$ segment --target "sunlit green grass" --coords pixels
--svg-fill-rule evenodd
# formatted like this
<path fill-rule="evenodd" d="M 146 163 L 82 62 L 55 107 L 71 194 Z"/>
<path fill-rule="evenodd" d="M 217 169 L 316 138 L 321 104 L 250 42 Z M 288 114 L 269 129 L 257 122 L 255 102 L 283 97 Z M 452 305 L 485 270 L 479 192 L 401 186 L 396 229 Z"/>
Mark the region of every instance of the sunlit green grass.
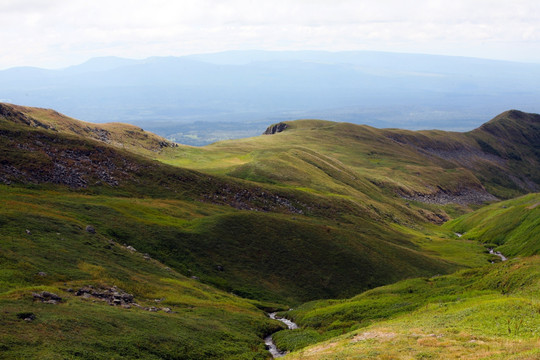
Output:
<path fill-rule="evenodd" d="M 523 196 L 519 198 L 498 203 L 485 207 L 473 213 L 466 215 L 444 225 L 444 227 L 453 231 L 464 234 L 464 238 L 470 239 L 489 244 L 497 250 L 508 256 L 523 255 L 534 255 L 540 253 L 540 194 L 536 193 Z"/>
<path fill-rule="evenodd" d="M 404 359 L 417 357 L 427 350 L 433 358 L 459 358 L 465 354 L 474 358 L 511 358 L 514 352 L 523 355 L 536 353 L 540 331 L 540 258 L 532 257 L 491 265 L 446 276 L 408 280 L 368 291 L 348 300 L 330 300 L 308 303 L 288 313 L 303 329 L 292 331 L 284 330 L 275 335 L 278 345 L 293 350 L 337 336 L 337 338 L 292 355 L 289 358 L 310 359 L 368 358 L 373 350 L 392 358 Z"/>

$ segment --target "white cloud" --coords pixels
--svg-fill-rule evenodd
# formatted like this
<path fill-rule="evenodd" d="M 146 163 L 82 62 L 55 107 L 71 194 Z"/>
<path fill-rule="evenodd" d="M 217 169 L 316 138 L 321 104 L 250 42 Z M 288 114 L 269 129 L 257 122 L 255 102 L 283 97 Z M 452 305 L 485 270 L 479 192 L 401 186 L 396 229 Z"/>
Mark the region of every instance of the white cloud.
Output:
<path fill-rule="evenodd" d="M 177 55 L 233 49 L 311 49 L 342 50 L 365 49 L 450 54 L 527 60 L 540 62 L 540 2 L 533 0 L 500 1 L 496 0 L 381 0 L 377 1 L 357 0 L 276 0 L 272 1 L 250 0 L 156 0 L 152 1 L 132 0 L 70 0 L 0 0 L 0 40 L 4 49 L 0 55 L 0 68 L 21 65 L 59 67 L 83 61 L 90 57 L 109 55 L 141 58 L 154 55 Z"/>

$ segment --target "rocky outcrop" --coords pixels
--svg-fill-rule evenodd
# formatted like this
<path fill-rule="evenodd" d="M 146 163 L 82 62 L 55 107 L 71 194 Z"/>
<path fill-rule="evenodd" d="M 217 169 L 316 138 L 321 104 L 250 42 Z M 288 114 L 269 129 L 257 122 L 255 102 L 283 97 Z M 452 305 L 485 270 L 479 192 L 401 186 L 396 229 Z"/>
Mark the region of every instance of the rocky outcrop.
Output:
<path fill-rule="evenodd" d="M 45 291 L 43 291 L 39 293 L 32 293 L 34 301 L 39 301 L 43 303 L 52 304 L 56 304 L 60 302 L 62 302 L 62 298 L 55 294 Z"/>
<path fill-rule="evenodd" d="M 167 313 L 173 313 L 172 309 L 167 307 L 157 307 L 153 306 L 147 307 L 142 306 L 135 302 L 134 295 L 128 293 L 116 287 L 117 286 L 97 288 L 91 285 L 88 285 L 76 291 L 74 296 L 79 296 L 88 299 L 100 300 L 105 302 L 112 306 L 119 306 L 126 309 L 130 309 L 132 306 L 146 311 L 153 312 L 163 311 Z M 157 303 L 164 299 L 154 300 Z M 72 289 L 68 289 L 67 292 L 72 292 Z"/>
<path fill-rule="evenodd" d="M 2 165 L 0 169 L 0 182 L 5 184 L 18 183 L 50 183 L 66 185 L 75 188 L 84 188 L 90 185 L 105 184 L 112 186 L 118 186 L 121 181 L 133 177 L 133 173 L 140 169 L 140 164 L 135 162 L 111 149 L 103 146 L 93 146 L 80 141 L 58 137 L 53 134 L 31 133 L 22 134 L 17 132 L 5 131 L 0 131 L 0 141 L 5 141 L 8 146 L 18 152 L 20 156 L 12 160 L 8 158 L 2 160 Z"/>
<path fill-rule="evenodd" d="M 267 128 L 263 134 L 264 135 L 270 135 L 278 133 L 283 131 L 287 129 L 289 126 L 288 124 L 281 122 L 280 123 L 272 125 Z"/>
<path fill-rule="evenodd" d="M 266 192 L 259 188 L 253 189 L 237 188 L 233 186 L 225 185 L 213 193 L 204 195 L 204 200 L 218 204 L 226 204 L 235 208 L 243 210 L 262 211 L 278 211 L 283 210 L 289 213 L 303 214 L 305 212 L 301 209 L 307 207 L 306 205 L 294 200 L 285 197 L 281 195 Z"/>
<path fill-rule="evenodd" d="M 115 306 L 121 306 L 125 307 L 129 306 L 134 303 L 134 296 L 114 286 L 110 288 L 95 288 L 92 286 L 85 286 L 77 291 L 74 295 L 79 296 L 86 298 L 96 298 L 106 302 L 110 305 Z"/>
<path fill-rule="evenodd" d="M 432 193 L 419 193 L 407 194 L 401 193 L 400 196 L 405 199 L 425 203 L 443 205 L 452 203 L 464 205 L 473 204 L 481 204 L 485 202 L 495 201 L 498 200 L 497 198 L 483 189 L 464 189 L 456 192 L 452 192 L 440 190 Z"/>

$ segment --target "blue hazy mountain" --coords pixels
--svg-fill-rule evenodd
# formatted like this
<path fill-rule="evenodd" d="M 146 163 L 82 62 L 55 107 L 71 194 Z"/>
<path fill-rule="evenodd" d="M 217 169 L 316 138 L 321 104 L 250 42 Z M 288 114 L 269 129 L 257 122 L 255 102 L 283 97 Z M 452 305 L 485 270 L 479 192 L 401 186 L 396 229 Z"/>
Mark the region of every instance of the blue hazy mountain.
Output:
<path fill-rule="evenodd" d="M 232 51 L 228 52 L 177 57 L 155 57 L 139 60 L 110 57 L 92 59 L 82 64 L 58 70 L 52 70 L 24 67 L 0 71 L 0 100 L 17 104 L 53 108 L 76 118 L 93 122 L 119 121 L 133 123 L 181 141 L 187 124 L 198 122 L 200 128 L 208 126 L 215 130 L 223 123 L 231 134 L 231 123 L 251 123 L 254 134 L 273 121 L 308 117 L 367 124 L 378 127 L 433 128 L 452 130 L 472 129 L 502 111 L 512 108 L 530 112 L 540 112 L 540 64 L 521 63 L 459 57 L 358 51 L 346 52 L 301 51 L 295 52 Z"/>

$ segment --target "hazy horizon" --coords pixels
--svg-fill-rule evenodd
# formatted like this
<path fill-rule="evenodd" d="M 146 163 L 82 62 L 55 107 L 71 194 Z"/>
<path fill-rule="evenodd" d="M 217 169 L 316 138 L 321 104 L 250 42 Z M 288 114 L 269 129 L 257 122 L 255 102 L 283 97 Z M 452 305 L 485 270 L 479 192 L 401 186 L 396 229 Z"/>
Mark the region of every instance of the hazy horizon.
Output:
<path fill-rule="evenodd" d="M 0 28 L 0 39 L 6 50 L 0 56 L 0 69 L 22 66 L 31 66 L 43 68 L 60 68 L 81 63 L 92 58 L 106 56 L 142 59 L 152 56 L 178 56 L 253 49 L 284 51 L 289 50 L 309 50 L 340 51 L 359 50 L 442 55 L 540 63 L 540 3 L 532 0 L 501 1 L 495 0 L 457 1 L 423 0 L 408 2 L 389 0 L 384 2 L 341 0 L 332 2 L 299 0 L 293 1 L 280 0 L 270 3 L 253 2 L 248 0 L 194 0 L 146 2 L 121 0 L 113 1 L 97 0 L 92 2 L 51 0 L 43 3 L 31 0 L 5 0 L 0 3 L 0 10 L 4 16 Z"/>

